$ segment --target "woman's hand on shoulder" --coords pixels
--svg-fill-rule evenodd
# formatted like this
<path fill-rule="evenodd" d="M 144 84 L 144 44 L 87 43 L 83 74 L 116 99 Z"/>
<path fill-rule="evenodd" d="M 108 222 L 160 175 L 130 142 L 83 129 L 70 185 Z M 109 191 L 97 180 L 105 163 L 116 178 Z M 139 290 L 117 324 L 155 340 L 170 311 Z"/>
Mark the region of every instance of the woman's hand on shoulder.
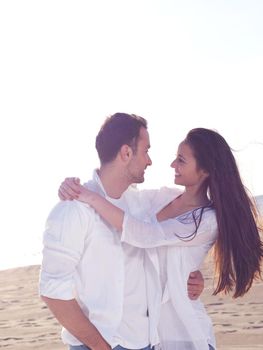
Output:
<path fill-rule="evenodd" d="M 61 184 L 58 193 L 60 199 L 63 200 L 74 200 L 74 199 L 90 204 L 92 200 L 96 199 L 98 196 L 95 192 L 91 191 L 87 188 L 80 184 L 80 179 L 78 178 L 66 178 Z"/>
<path fill-rule="evenodd" d="M 78 199 L 78 197 L 80 193 L 80 179 L 75 177 L 67 177 L 69 178 L 65 178 L 65 179 L 61 184 L 58 191 L 58 195 L 61 200 L 71 200 Z"/>

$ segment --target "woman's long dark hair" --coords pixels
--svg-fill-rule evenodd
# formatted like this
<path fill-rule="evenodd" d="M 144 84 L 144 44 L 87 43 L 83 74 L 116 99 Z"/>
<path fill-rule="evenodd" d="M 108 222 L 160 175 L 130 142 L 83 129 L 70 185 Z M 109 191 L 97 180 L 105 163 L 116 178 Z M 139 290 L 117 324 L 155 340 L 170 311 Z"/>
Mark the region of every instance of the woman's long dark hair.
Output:
<path fill-rule="evenodd" d="M 191 148 L 195 156 L 198 166 L 210 173 L 207 182 L 209 196 L 215 209 L 218 226 L 218 237 L 215 246 L 215 256 L 216 270 L 218 274 L 218 282 L 214 294 L 224 291 L 226 293 L 233 291 L 234 298 L 244 295 L 250 288 L 254 279 L 261 276 L 261 264 L 263 256 L 263 244 L 260 238 L 259 229 L 256 224 L 257 216 L 256 209 L 248 195 L 244 186 L 242 183 L 236 162 L 230 147 L 222 136 L 216 132 L 212 130 L 201 128 L 197 128 L 190 131 L 187 135 L 185 141 Z"/>

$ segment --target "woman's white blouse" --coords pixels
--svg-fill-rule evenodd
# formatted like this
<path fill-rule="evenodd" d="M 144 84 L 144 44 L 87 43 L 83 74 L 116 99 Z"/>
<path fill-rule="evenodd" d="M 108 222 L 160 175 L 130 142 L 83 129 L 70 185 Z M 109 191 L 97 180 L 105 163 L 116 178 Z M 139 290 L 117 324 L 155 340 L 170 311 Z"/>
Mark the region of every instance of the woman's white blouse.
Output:
<path fill-rule="evenodd" d="M 205 208 L 203 212 L 201 221 L 195 236 L 194 234 L 196 228 L 192 214 L 190 211 L 177 217 L 160 222 L 157 222 L 156 215 L 161 208 L 168 204 L 165 200 L 167 198 L 171 199 L 171 193 L 174 194 L 173 199 L 181 193 L 167 188 L 164 188 L 153 198 L 165 204 L 161 207 L 154 202 L 146 216 L 144 221 L 139 220 L 128 213 L 125 213 L 123 225 L 122 240 L 134 246 L 141 248 L 154 248 L 162 246 L 183 246 L 181 247 L 199 246 L 203 244 L 210 244 L 215 241 L 217 234 L 217 224 L 214 210 L 210 208 Z M 201 213 L 201 209 L 197 209 L 196 213 L 197 218 Z M 144 195 L 148 195 L 146 191 Z M 192 240 L 191 237 L 196 236 Z M 155 211 L 157 207 L 159 210 Z"/>
<path fill-rule="evenodd" d="M 195 232 L 196 228 L 191 212 L 162 222 L 156 221 L 156 214 L 182 192 L 177 189 L 162 188 L 160 191 L 152 193 L 146 191 L 142 193 L 143 204 L 148 201 L 147 205 L 149 209 L 143 222 L 128 214 L 125 214 L 123 225 L 122 241 L 140 248 L 147 248 L 145 266 L 152 275 L 152 265 L 155 265 L 155 285 L 148 286 L 149 298 L 153 293 L 152 289 L 159 285 L 160 291 L 160 307 L 158 313 L 159 323 L 158 327 L 160 340 L 161 350 L 207 350 L 210 343 L 215 349 L 215 341 L 211 322 L 200 300 L 192 301 L 188 298 L 187 289 L 187 282 L 190 272 L 199 269 L 207 253 L 214 243 L 217 236 L 217 224 L 215 212 L 210 208 L 206 208 L 203 212 L 201 222 L 193 239 L 186 238 Z M 156 251 L 157 263 L 153 258 Z M 197 215 L 202 212 L 198 209 Z"/>

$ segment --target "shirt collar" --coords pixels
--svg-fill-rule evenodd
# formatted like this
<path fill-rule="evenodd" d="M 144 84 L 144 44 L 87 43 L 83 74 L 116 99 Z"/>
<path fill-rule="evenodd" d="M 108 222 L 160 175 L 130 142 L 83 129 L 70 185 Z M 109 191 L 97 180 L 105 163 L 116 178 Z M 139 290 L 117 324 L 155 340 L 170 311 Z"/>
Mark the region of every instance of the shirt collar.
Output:
<path fill-rule="evenodd" d="M 93 172 L 93 180 L 96 184 L 98 187 L 98 189 L 101 195 L 104 195 L 102 196 L 107 197 L 107 194 L 102 183 L 100 178 L 98 174 L 98 169 L 94 169 Z"/>
<path fill-rule="evenodd" d="M 93 174 L 93 180 L 95 183 L 97 190 L 102 196 L 107 198 L 108 200 L 113 201 L 117 201 L 125 197 L 125 195 L 129 189 L 136 186 L 137 185 L 130 185 L 127 190 L 123 192 L 120 198 L 116 199 L 109 196 L 106 191 L 103 185 L 99 176 L 98 171 L 100 169 L 94 169 Z"/>

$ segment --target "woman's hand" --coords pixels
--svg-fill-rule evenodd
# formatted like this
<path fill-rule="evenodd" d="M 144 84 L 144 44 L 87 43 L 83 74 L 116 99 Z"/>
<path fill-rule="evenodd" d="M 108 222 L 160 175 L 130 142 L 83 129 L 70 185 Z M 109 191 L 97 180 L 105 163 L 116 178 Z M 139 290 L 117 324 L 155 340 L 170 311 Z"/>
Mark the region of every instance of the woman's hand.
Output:
<path fill-rule="evenodd" d="M 59 189 L 58 193 L 60 200 L 73 200 L 75 199 L 84 202 L 88 204 L 111 225 L 121 232 L 124 218 L 124 211 L 109 202 L 103 197 L 97 193 L 90 190 L 80 184 L 80 178 L 66 178 L 62 183 Z"/>
<path fill-rule="evenodd" d="M 73 200 L 75 199 L 89 204 L 96 209 L 96 204 L 99 200 L 98 204 L 100 207 L 100 201 L 104 202 L 104 199 L 101 199 L 100 195 L 92 191 L 80 184 L 80 179 L 78 178 L 66 178 L 62 183 L 59 189 L 58 194 L 60 199 L 63 200 Z"/>
<path fill-rule="evenodd" d="M 78 199 L 78 197 L 80 193 L 80 189 L 79 187 L 80 183 L 80 179 L 75 177 L 70 177 L 72 178 L 64 178 L 66 179 L 62 182 L 58 191 L 58 195 L 61 200 L 69 200 Z"/>

